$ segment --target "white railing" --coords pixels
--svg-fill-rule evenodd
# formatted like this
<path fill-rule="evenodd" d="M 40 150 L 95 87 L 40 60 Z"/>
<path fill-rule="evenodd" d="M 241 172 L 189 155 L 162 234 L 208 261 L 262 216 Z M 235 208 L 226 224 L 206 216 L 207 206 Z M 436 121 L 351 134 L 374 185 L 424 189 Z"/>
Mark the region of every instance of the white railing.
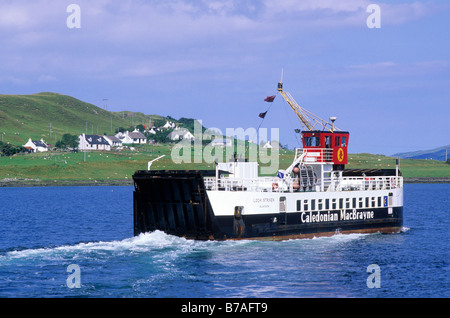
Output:
<path fill-rule="evenodd" d="M 296 148 L 295 158 L 298 158 L 302 153 L 306 153 L 306 154 L 303 160 L 304 163 L 332 163 L 333 161 L 333 149 L 331 148 Z"/>
<path fill-rule="evenodd" d="M 321 191 L 321 180 L 324 185 L 324 191 L 334 192 L 341 191 L 356 191 L 387 190 L 403 187 L 403 177 L 389 176 L 375 176 L 373 177 L 330 177 L 320 180 L 312 187 L 303 188 L 296 178 L 292 179 L 283 180 L 277 177 L 260 177 L 251 179 L 231 178 L 225 177 L 217 179 L 214 177 L 205 177 L 204 182 L 207 190 L 232 191 L 245 191 L 268 192 L 285 192 L 308 191 Z"/>
<path fill-rule="evenodd" d="M 375 176 L 371 177 L 336 177 L 326 178 L 322 181 L 327 185 L 326 191 L 352 191 L 385 190 L 399 188 L 403 187 L 403 177 L 389 176 Z"/>
<path fill-rule="evenodd" d="M 217 179 L 214 177 L 204 177 L 205 186 L 207 190 L 237 191 L 247 191 L 266 192 L 270 192 L 278 190 L 279 186 L 282 182 L 282 180 L 276 177 L 260 177 L 251 179 L 237 178 L 230 178 L 226 177 Z"/>

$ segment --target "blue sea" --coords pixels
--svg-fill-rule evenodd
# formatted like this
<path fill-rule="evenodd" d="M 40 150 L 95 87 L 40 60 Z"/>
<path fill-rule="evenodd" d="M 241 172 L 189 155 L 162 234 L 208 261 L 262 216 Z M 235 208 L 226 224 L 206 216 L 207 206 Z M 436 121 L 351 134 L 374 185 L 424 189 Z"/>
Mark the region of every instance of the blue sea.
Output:
<path fill-rule="evenodd" d="M 355 298 L 446 298 L 450 296 L 449 238 L 450 218 L 450 184 L 406 184 L 404 190 L 404 228 L 401 234 L 364 234 L 336 235 L 332 237 L 271 242 L 253 241 L 194 241 L 168 235 L 159 231 L 133 237 L 133 214 L 132 197 L 133 187 L 123 186 L 0 188 L 0 298 L 56 298 L 71 297 L 104 298 L 295 298 L 303 297 L 326 298 Z"/>

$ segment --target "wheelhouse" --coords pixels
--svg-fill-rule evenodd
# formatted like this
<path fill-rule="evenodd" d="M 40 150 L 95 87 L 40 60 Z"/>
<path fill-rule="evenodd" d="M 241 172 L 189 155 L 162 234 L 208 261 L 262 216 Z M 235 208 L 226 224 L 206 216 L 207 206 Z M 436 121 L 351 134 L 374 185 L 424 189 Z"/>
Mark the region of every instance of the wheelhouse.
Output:
<path fill-rule="evenodd" d="M 347 153 L 349 138 L 349 132 L 339 131 L 319 131 L 303 131 L 301 135 L 304 151 L 308 153 L 308 157 L 310 157 L 310 161 L 320 162 L 338 165 L 344 165 L 348 163 L 347 157 Z M 311 159 L 315 157 L 315 160 Z"/>

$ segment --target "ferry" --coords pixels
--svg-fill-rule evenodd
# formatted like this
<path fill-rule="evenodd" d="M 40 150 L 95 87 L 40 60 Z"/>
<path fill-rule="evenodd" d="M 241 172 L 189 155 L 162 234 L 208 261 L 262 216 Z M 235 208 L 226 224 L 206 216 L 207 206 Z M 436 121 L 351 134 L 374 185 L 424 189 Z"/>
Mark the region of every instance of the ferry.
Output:
<path fill-rule="evenodd" d="M 303 148 L 296 149 L 292 164 L 284 170 L 279 170 L 276 176 L 258 176 L 258 163 L 240 159 L 235 156 L 230 162 L 216 163 L 216 170 L 149 170 L 139 170 L 134 173 L 134 235 L 157 230 L 189 239 L 206 240 L 237 240 L 241 239 L 280 240 L 317 237 L 351 233 L 401 233 L 403 222 L 403 181 L 397 159 L 395 169 L 345 169 L 348 159 L 349 132 L 338 129 L 335 125 L 336 117 L 330 117 L 331 123 L 316 116 L 299 105 L 289 93 L 284 91 L 280 80 L 277 90 L 296 114 L 302 125 L 301 138 Z"/>

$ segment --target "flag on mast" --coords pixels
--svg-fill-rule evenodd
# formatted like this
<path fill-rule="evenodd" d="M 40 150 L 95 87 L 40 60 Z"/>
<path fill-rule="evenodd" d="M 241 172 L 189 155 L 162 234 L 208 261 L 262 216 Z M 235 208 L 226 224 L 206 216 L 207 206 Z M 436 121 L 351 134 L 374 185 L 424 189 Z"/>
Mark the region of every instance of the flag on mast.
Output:
<path fill-rule="evenodd" d="M 273 102 L 276 96 L 277 95 L 272 95 L 274 96 L 267 96 L 264 100 L 264 101 L 269 102 Z"/>

